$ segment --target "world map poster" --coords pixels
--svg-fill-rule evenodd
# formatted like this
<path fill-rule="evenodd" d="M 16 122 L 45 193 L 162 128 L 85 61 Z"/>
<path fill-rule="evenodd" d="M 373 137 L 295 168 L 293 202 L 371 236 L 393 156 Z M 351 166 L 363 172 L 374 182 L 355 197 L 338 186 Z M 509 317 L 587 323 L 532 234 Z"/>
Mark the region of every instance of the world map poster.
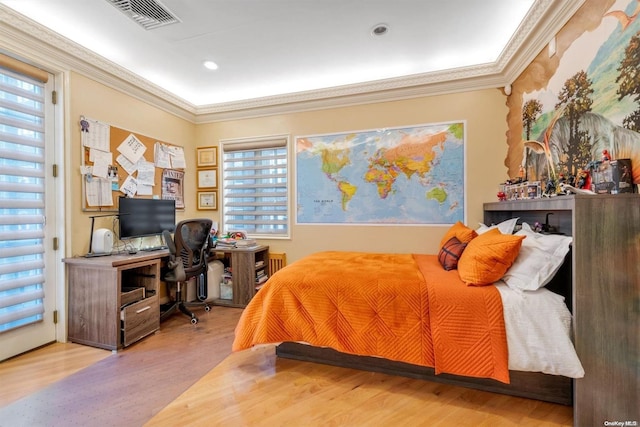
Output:
<path fill-rule="evenodd" d="M 361 131 L 345 133 L 296 137 L 296 180 L 297 224 L 425 225 L 453 224 L 458 221 L 464 221 L 465 147 L 465 122 L 455 122 Z"/>

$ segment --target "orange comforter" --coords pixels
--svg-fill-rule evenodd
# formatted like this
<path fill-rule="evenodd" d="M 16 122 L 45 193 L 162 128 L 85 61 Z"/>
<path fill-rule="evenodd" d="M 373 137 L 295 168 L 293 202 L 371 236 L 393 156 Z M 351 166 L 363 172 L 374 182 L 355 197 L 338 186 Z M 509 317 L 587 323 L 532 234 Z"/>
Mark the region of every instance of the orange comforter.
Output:
<path fill-rule="evenodd" d="M 377 356 L 392 360 L 432 367 L 436 372 L 495 379 L 505 383 L 509 382 L 506 336 L 499 292 L 493 286 L 468 287 L 459 278 L 457 271 L 444 271 L 434 255 L 388 254 L 331 251 L 317 253 L 291 264 L 273 275 L 245 309 L 237 326 L 233 350 L 238 351 L 260 344 L 296 341 L 358 355 Z"/>

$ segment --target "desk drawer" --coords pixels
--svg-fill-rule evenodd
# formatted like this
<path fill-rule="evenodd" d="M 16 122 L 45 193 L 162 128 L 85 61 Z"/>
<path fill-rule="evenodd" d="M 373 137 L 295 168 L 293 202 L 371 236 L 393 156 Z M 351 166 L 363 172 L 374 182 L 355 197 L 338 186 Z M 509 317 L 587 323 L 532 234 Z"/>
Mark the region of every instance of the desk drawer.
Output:
<path fill-rule="evenodd" d="M 123 343 L 125 347 L 154 332 L 159 329 L 160 314 L 159 309 L 158 296 L 154 295 L 124 308 L 121 312 L 122 335 Z"/>
<path fill-rule="evenodd" d="M 121 308 L 132 303 L 137 302 L 145 298 L 145 293 L 146 289 L 143 287 L 123 287 L 121 294 Z"/>

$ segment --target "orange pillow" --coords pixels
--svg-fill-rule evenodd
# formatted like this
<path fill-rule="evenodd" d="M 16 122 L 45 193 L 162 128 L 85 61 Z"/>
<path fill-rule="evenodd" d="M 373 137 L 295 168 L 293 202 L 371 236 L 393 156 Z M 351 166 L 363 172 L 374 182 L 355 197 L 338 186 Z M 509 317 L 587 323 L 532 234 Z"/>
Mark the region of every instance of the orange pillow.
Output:
<path fill-rule="evenodd" d="M 449 229 L 441 240 L 440 245 L 441 249 L 452 237 L 456 237 L 461 243 L 469 243 L 473 239 L 478 236 L 475 230 L 467 227 L 462 222 L 458 221 L 458 222 L 449 228 Z"/>
<path fill-rule="evenodd" d="M 503 234 L 497 229 L 492 229 L 472 240 L 465 249 L 458 263 L 458 271 L 461 279 L 468 285 L 482 286 L 492 284 L 501 279 L 514 262 L 519 253 L 522 242 L 525 236 L 519 235 L 507 235 Z"/>

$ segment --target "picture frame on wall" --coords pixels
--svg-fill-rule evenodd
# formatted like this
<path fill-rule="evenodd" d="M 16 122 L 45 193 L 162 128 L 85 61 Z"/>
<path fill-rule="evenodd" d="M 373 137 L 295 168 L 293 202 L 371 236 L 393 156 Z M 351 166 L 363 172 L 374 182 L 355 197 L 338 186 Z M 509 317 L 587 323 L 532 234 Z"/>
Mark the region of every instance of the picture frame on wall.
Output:
<path fill-rule="evenodd" d="M 216 146 L 212 146 L 208 147 L 197 147 L 197 167 L 217 167 L 217 163 L 218 147 Z"/>
<path fill-rule="evenodd" d="M 217 188 L 217 168 L 210 168 L 206 169 L 197 169 L 197 188 Z"/>
<path fill-rule="evenodd" d="M 199 210 L 217 210 L 217 191 L 206 191 L 197 193 L 198 199 L 198 204 L 197 206 Z"/>

